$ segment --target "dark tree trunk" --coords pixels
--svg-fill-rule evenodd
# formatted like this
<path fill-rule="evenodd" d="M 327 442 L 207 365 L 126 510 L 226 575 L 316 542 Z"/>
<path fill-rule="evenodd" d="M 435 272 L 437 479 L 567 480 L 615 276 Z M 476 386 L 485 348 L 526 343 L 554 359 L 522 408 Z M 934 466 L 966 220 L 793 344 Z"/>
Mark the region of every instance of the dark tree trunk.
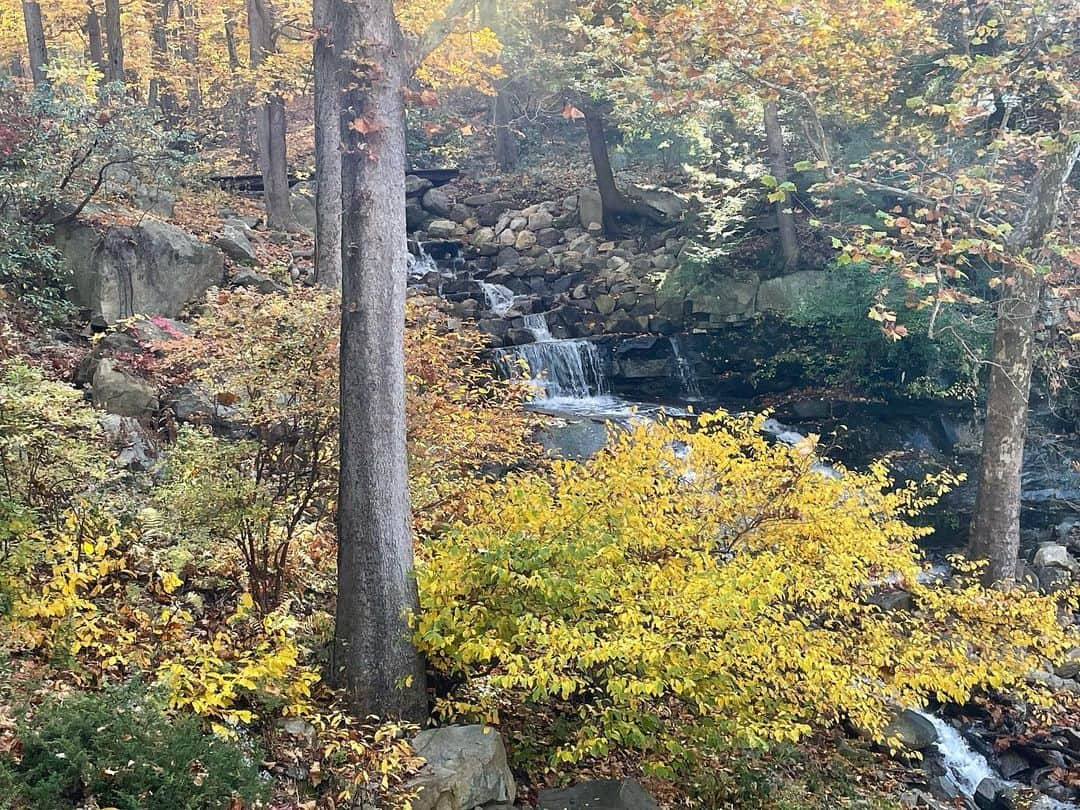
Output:
<path fill-rule="evenodd" d="M 517 170 L 519 163 L 519 150 L 516 136 L 510 124 L 511 120 L 511 112 L 507 91 L 499 89 L 493 100 L 493 116 L 495 132 L 495 141 L 494 150 L 496 163 L 499 169 L 507 172 Z"/>
<path fill-rule="evenodd" d="M 100 18 L 94 6 L 90 4 L 87 12 L 86 27 L 89 55 L 91 61 L 100 73 L 104 81 L 108 67 L 105 59 L 103 38 Z"/>
<path fill-rule="evenodd" d="M 287 172 L 286 139 L 286 126 L 284 100 L 279 95 L 270 95 L 255 109 L 256 131 L 259 166 L 263 178 L 265 207 L 268 227 L 275 229 L 285 229 L 291 227 L 293 221 L 290 205 Z M 251 68 L 257 69 L 267 55 L 275 51 L 272 12 L 265 0 L 247 0 Z"/>
<path fill-rule="evenodd" d="M 342 278 L 342 254 L 341 241 L 342 197 L 341 124 L 340 95 L 342 84 L 330 15 L 330 0 L 314 0 L 313 22 L 316 33 L 313 56 L 314 68 L 314 93 L 316 180 L 315 278 L 318 283 L 332 289 L 340 289 Z"/>
<path fill-rule="evenodd" d="M 35 85 L 39 85 L 47 81 L 46 69 L 48 58 L 40 5 L 37 1 L 24 0 L 22 6 L 28 49 L 28 54 L 32 80 Z"/>
<path fill-rule="evenodd" d="M 165 75 L 168 67 L 168 46 L 167 31 L 171 0 L 161 0 L 158 16 L 154 20 L 151 29 L 152 68 L 155 75 L 150 79 L 148 94 L 148 102 L 151 107 L 160 105 L 163 113 L 170 120 L 175 117 L 175 104 L 171 94 L 163 90 L 163 83 L 160 77 Z"/>
<path fill-rule="evenodd" d="M 969 545 L 969 556 L 990 562 L 983 578 L 988 583 L 1016 579 L 1020 537 L 1021 479 L 1034 351 L 1036 318 L 1043 281 L 1023 259 L 1025 253 L 1037 250 L 1056 221 L 1063 187 L 1080 155 L 1080 143 L 1070 144 L 1048 158 L 1034 179 L 1021 222 L 1009 235 L 1005 248 L 1016 261 L 1005 277 L 995 328 L 977 495 Z"/>
<path fill-rule="evenodd" d="M 617 230 L 619 220 L 635 220 L 646 219 L 659 224 L 665 224 L 661 216 L 649 206 L 623 192 L 616 184 L 611 166 L 606 137 L 603 113 L 597 108 L 590 105 L 583 109 L 590 154 L 602 203 L 604 232 L 613 233 Z"/>
<path fill-rule="evenodd" d="M 332 0 L 330 7 L 336 52 L 353 60 L 343 67 L 344 88 L 341 119 L 343 204 L 342 311 L 340 350 L 341 397 L 338 592 L 332 671 L 357 713 L 420 719 L 427 714 L 424 663 L 411 642 L 407 614 L 418 609 L 409 511 L 405 429 L 404 312 L 407 256 L 404 205 L 405 143 L 402 90 L 407 73 L 405 45 L 389 0 Z"/>
<path fill-rule="evenodd" d="M 177 6 L 179 14 L 183 23 L 184 34 L 180 51 L 183 59 L 188 63 L 189 77 L 187 81 L 188 109 L 188 115 L 199 115 L 202 105 L 201 86 L 198 73 L 198 62 L 199 52 L 198 33 L 194 5 L 188 0 L 182 0 Z"/>
<path fill-rule="evenodd" d="M 778 114 L 778 105 L 774 99 L 764 103 L 764 125 L 769 156 L 770 171 L 779 185 L 788 181 L 787 157 Z M 800 253 L 791 200 L 787 197 L 775 202 L 775 207 L 781 247 L 785 268 L 794 269 L 798 266 Z"/>
<path fill-rule="evenodd" d="M 249 93 L 244 83 L 236 78 L 230 101 L 240 139 L 240 152 L 249 158 L 256 158 L 257 152 L 253 141 L 250 106 L 248 102 Z M 236 22 L 231 12 L 227 10 L 223 12 L 223 27 L 230 71 L 235 75 L 242 68 L 237 43 Z"/>
<path fill-rule="evenodd" d="M 120 4 L 119 0 L 105 0 L 105 30 L 108 49 L 108 57 L 106 77 L 108 82 L 124 82 L 124 54 Z"/>

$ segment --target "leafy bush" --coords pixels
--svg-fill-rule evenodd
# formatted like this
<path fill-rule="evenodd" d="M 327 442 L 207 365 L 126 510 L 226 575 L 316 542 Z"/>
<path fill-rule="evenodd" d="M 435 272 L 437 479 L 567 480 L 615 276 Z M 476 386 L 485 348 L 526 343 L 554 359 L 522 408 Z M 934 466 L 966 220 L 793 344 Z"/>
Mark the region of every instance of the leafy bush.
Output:
<path fill-rule="evenodd" d="M 418 571 L 421 608 L 414 639 L 437 667 L 465 684 L 440 702 L 444 715 L 489 717 L 507 712 L 548 746 L 553 762 L 574 761 L 624 748 L 645 750 L 657 767 L 670 768 L 726 746 L 798 741 L 814 729 L 848 718 L 859 727 L 881 732 L 893 704 L 914 705 L 933 697 L 962 702 L 977 689 L 1021 684 L 1026 673 L 1067 650 L 1077 639 L 1056 621 L 1056 599 L 1022 591 L 987 591 L 974 581 L 942 586 L 917 581 L 923 562 L 914 541 L 929 532 L 906 522 L 949 484 L 948 478 L 928 479 L 925 497 L 915 485 L 893 488 L 883 465 L 833 478 L 816 471 L 812 440 L 794 447 L 768 443 L 761 431 L 762 416 L 752 420 L 718 414 L 701 417 L 697 430 L 677 422 L 640 427 L 614 438 L 613 447 L 587 462 L 556 462 L 549 476 L 519 473 L 468 499 L 465 519 L 423 548 Z M 883 581 L 894 579 L 911 592 L 917 611 L 884 611 L 867 600 Z"/>
<path fill-rule="evenodd" d="M 45 379 L 40 371 L 18 360 L 11 360 L 0 366 L 0 560 L 8 556 L 16 538 L 31 531 L 42 518 L 56 518 L 75 495 L 106 476 L 106 456 L 99 441 L 101 430 L 95 413 L 83 400 L 79 392 L 66 385 Z"/>
<path fill-rule="evenodd" d="M 254 758 L 234 743 L 203 732 L 198 720 L 191 716 L 170 717 L 136 684 L 106 689 L 102 694 L 76 694 L 43 707 L 34 714 L 28 727 L 21 730 L 22 759 L 14 769 L 30 807 L 52 810 L 77 807 L 93 799 L 97 806 L 131 810 L 206 810 L 229 807 L 232 796 L 250 803 L 266 794 Z"/>
<path fill-rule="evenodd" d="M 238 549 L 249 576 L 249 587 L 261 610 L 277 604 L 299 536 L 306 547 L 330 520 L 337 492 L 338 354 L 337 336 L 340 304 L 336 295 L 320 290 L 296 290 L 285 296 L 236 290 L 212 292 L 191 336 L 161 345 L 174 376 L 196 387 L 211 402 L 230 408 L 230 419 L 249 428 L 252 440 L 225 444 L 204 432 L 183 430 L 171 455 L 167 481 L 157 494 L 161 508 L 174 516 L 181 531 L 210 539 L 227 539 Z M 481 358 L 484 342 L 476 331 L 449 332 L 439 328 L 440 313 L 410 304 L 406 337 L 408 434 L 414 506 L 418 527 L 457 506 L 457 495 L 493 464 L 512 463 L 528 456 L 526 438 L 530 421 L 519 409 L 522 391 L 494 378 Z"/>

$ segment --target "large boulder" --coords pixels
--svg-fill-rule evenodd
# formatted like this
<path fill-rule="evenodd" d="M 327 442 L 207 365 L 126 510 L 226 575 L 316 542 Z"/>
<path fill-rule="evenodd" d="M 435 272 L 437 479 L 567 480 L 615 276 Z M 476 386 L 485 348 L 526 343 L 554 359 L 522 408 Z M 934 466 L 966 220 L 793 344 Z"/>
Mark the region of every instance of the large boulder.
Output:
<path fill-rule="evenodd" d="M 801 271 L 766 280 L 761 282 L 757 297 L 757 309 L 761 311 L 771 311 L 789 314 L 797 312 L 805 307 L 816 297 L 824 293 L 829 280 L 828 273 L 817 271 Z"/>
<path fill-rule="evenodd" d="M 585 782 L 563 790 L 547 790 L 538 792 L 537 810 L 659 810 L 659 806 L 637 781 L 632 779 L 618 780 L 612 779 Z"/>
<path fill-rule="evenodd" d="M 222 232 L 213 238 L 213 243 L 234 261 L 249 264 L 258 264 L 258 259 L 253 247 L 245 232 L 233 225 L 226 224 L 222 227 Z"/>
<path fill-rule="evenodd" d="M 897 739 L 906 748 L 910 750 L 921 751 L 933 746 L 938 740 L 938 733 L 932 722 L 919 713 L 909 709 L 904 709 L 897 714 L 884 730 L 884 736 L 888 739 Z"/>
<path fill-rule="evenodd" d="M 209 287 L 221 283 L 224 272 L 224 257 L 219 249 L 200 241 L 188 232 L 168 223 L 146 218 L 133 225 L 116 225 L 102 229 L 81 220 L 57 225 L 54 242 L 62 254 L 71 276 L 73 302 L 89 311 L 92 321 L 99 325 L 108 325 L 137 314 L 176 316 L 190 302 L 202 296 Z"/>
<path fill-rule="evenodd" d="M 92 399 L 95 406 L 109 413 L 130 417 L 148 416 L 157 410 L 159 405 L 156 389 L 146 381 L 116 367 L 112 359 L 104 358 L 97 363 L 92 382 Z"/>
<path fill-rule="evenodd" d="M 422 731 L 412 742 L 416 753 L 425 760 L 425 764 L 408 786 L 418 792 L 412 803 L 413 810 L 471 810 L 478 806 L 495 802 L 514 802 L 516 789 L 501 736 L 493 728 L 477 725 L 447 727 Z"/>
<path fill-rule="evenodd" d="M 696 315 L 707 315 L 709 320 L 720 323 L 737 321 L 753 315 L 758 287 L 756 278 L 749 277 L 743 280 L 727 279 L 708 292 L 694 293 L 691 297 L 692 312 Z"/>
<path fill-rule="evenodd" d="M 290 203 L 293 219 L 300 228 L 310 233 L 314 233 L 316 228 L 315 199 L 315 187 L 313 182 L 302 182 L 293 187 L 290 193 Z"/>
<path fill-rule="evenodd" d="M 649 188 L 633 185 L 627 189 L 629 195 L 639 200 L 647 205 L 665 225 L 675 224 L 681 217 L 684 209 L 683 200 L 674 192 L 668 189 L 660 188 Z"/>

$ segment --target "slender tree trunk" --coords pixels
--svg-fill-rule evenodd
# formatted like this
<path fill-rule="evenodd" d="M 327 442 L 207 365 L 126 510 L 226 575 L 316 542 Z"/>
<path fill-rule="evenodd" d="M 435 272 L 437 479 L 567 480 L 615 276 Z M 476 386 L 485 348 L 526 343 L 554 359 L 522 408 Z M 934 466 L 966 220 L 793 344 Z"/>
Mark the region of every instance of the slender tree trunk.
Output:
<path fill-rule="evenodd" d="M 47 82 L 46 68 L 48 59 L 40 5 L 36 0 L 24 0 L 22 7 L 28 47 L 28 53 L 32 80 L 35 86 Z"/>
<path fill-rule="evenodd" d="M 171 94 L 163 90 L 164 83 L 161 77 L 166 75 L 168 64 L 168 37 L 167 32 L 170 7 L 172 0 L 161 0 L 158 15 L 154 20 L 151 29 L 151 54 L 153 75 L 150 80 L 148 94 L 148 102 L 151 107 L 159 105 L 167 118 L 172 119 L 175 112 L 175 107 Z"/>
<path fill-rule="evenodd" d="M 393 15 L 391 0 L 332 0 L 330 6 L 336 50 L 353 61 L 343 66 L 344 89 L 341 118 L 343 207 L 342 318 L 340 346 L 341 404 L 338 594 L 332 665 L 334 679 L 344 687 L 356 713 L 419 719 L 427 715 L 424 663 L 411 642 L 407 614 L 417 609 L 407 483 L 403 336 L 407 253 L 404 208 L 405 143 L 402 90 L 407 72 L 404 41 Z"/>
<path fill-rule="evenodd" d="M 341 244 L 342 214 L 342 182 L 340 93 L 342 84 L 330 15 L 330 0 L 314 0 L 313 22 L 316 33 L 313 56 L 314 66 L 314 94 L 316 178 L 315 280 L 330 289 L 340 289 L 342 278 L 342 248 Z"/>
<path fill-rule="evenodd" d="M 284 101 L 280 95 L 268 95 L 255 110 L 256 130 L 259 164 L 264 186 L 264 200 L 268 226 L 275 229 L 286 229 L 292 225 L 292 216 L 289 198 L 286 147 L 286 126 Z M 247 0 L 250 55 L 252 67 L 257 69 L 267 55 L 275 51 L 272 12 L 266 0 Z"/>
<path fill-rule="evenodd" d="M 1057 153 L 1049 157 L 1034 178 L 1022 221 L 1010 234 L 1005 248 L 1015 261 L 1006 276 L 995 327 L 977 497 L 969 544 L 969 555 L 990 562 L 983 578 L 988 583 L 1012 580 L 1016 578 L 1020 537 L 1021 479 L 1027 422 L 1037 311 L 1043 281 L 1023 259 L 1025 253 L 1037 250 L 1056 221 L 1062 189 L 1080 155 L 1080 142 L 1066 145 Z"/>
<path fill-rule="evenodd" d="M 251 130 L 251 111 L 249 103 L 249 92 L 245 84 L 237 78 L 234 82 L 234 87 L 230 102 L 235 111 L 235 119 L 240 138 L 240 152 L 246 156 L 256 158 L 256 151 Z M 230 71 L 234 76 L 239 72 L 241 65 L 238 48 L 235 17 L 226 9 L 223 13 L 223 27 Z"/>
<path fill-rule="evenodd" d="M 513 130 L 510 125 L 511 117 L 511 111 L 507 92 L 499 88 L 493 100 L 493 116 L 495 132 L 495 143 L 494 148 L 496 164 L 500 170 L 507 172 L 516 170 L 519 164 L 519 153 L 517 139 Z"/>
<path fill-rule="evenodd" d="M 100 73 L 103 81 L 108 69 L 104 53 L 104 46 L 100 18 L 92 3 L 88 5 L 86 23 L 86 29 L 90 59 Z"/>
<path fill-rule="evenodd" d="M 105 0 L 105 30 L 108 48 L 108 68 L 106 78 L 108 82 L 124 82 L 124 54 L 120 4 L 119 0 Z"/>
<path fill-rule="evenodd" d="M 769 156 L 770 169 L 778 184 L 786 183 L 789 178 L 783 135 L 779 120 L 777 103 L 774 99 L 764 103 L 764 125 Z M 794 269 L 798 266 L 800 253 L 794 218 L 791 208 L 791 200 L 786 197 L 775 203 L 776 214 L 785 269 Z"/>
<path fill-rule="evenodd" d="M 181 48 L 181 55 L 188 65 L 189 77 L 187 81 L 188 109 L 188 115 L 195 116 L 200 113 L 202 104 L 201 87 L 198 69 L 199 47 L 197 24 L 195 18 L 195 7 L 189 0 L 182 0 L 177 6 L 179 14 L 183 23 L 184 32 Z"/>
<path fill-rule="evenodd" d="M 625 193 L 619 189 L 615 181 L 608 151 L 603 113 L 597 108 L 589 105 L 583 109 L 590 154 L 602 203 L 604 232 L 612 233 L 616 232 L 619 219 L 646 219 L 663 225 L 662 217 L 649 206 Z"/>

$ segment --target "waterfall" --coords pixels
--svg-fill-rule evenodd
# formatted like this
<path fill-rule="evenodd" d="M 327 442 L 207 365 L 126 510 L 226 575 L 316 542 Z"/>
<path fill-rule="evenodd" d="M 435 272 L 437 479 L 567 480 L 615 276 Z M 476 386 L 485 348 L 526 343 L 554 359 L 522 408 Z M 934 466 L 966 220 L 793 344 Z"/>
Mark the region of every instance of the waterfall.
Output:
<path fill-rule="evenodd" d="M 408 273 L 410 277 L 420 278 L 431 272 L 440 272 L 435 259 L 420 245 L 418 255 L 408 253 L 407 265 Z"/>
<path fill-rule="evenodd" d="M 521 360 L 526 364 L 537 394 L 536 400 L 574 399 L 578 400 L 607 395 L 609 391 L 600 352 L 592 341 L 581 339 L 557 340 L 552 336 L 543 313 L 524 315 L 524 326 L 535 337 L 535 342 L 520 345 L 500 351 L 497 356 L 498 363 L 509 377 L 520 374 Z"/>
<path fill-rule="evenodd" d="M 967 796 L 972 796 L 982 779 L 997 776 L 985 758 L 971 748 L 956 729 L 935 715 L 916 710 L 918 714 L 930 722 L 938 733 L 935 745 L 941 756 L 948 775 Z"/>
<path fill-rule="evenodd" d="M 533 334 L 534 339 L 538 342 L 545 342 L 552 341 L 553 339 L 546 321 L 546 317 L 544 313 L 524 315 L 524 327 Z"/>
<path fill-rule="evenodd" d="M 479 282 L 488 309 L 496 315 L 500 317 L 504 316 L 512 306 L 514 301 L 514 293 L 504 285 Z"/>
<path fill-rule="evenodd" d="M 679 341 L 677 336 L 670 336 L 669 340 L 672 350 L 680 386 L 680 393 L 685 400 L 694 401 L 702 399 L 700 387 L 695 371 L 689 359 L 682 354 Z"/>

